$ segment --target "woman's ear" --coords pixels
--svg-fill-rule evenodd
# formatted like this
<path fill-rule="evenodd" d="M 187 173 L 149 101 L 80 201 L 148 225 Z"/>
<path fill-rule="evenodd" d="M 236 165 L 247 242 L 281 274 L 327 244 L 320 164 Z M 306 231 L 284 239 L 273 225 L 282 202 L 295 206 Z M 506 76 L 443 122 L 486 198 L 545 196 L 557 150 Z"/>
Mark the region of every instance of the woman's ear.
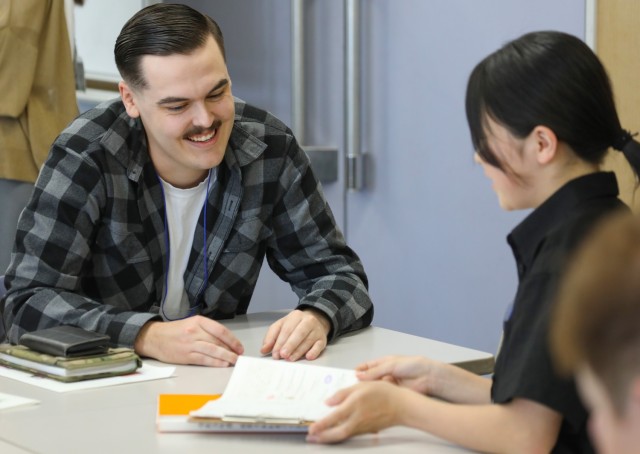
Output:
<path fill-rule="evenodd" d="M 135 98 L 133 90 L 129 87 L 127 83 L 121 80 L 118 85 L 120 95 L 128 115 L 133 118 L 137 118 L 140 114 L 138 109 L 136 105 Z"/>
<path fill-rule="evenodd" d="M 539 164 L 544 165 L 549 163 L 557 156 L 558 148 L 558 140 L 556 135 L 553 130 L 545 126 L 536 126 L 533 130 L 529 137 L 532 142 L 536 155 L 536 159 Z"/>

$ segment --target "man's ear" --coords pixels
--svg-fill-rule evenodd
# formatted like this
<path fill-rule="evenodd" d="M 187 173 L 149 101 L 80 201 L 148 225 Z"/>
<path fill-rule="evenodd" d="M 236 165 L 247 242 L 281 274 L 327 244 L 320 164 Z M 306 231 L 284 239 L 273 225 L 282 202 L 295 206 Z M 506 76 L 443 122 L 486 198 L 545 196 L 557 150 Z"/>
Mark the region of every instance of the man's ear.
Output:
<path fill-rule="evenodd" d="M 556 157 L 558 149 L 558 140 L 554 131 L 547 127 L 539 125 L 535 127 L 529 137 L 534 147 L 538 163 L 542 165 L 549 163 Z"/>
<path fill-rule="evenodd" d="M 129 86 L 126 82 L 120 81 L 118 85 L 120 95 L 128 115 L 133 118 L 139 117 L 140 113 L 136 105 L 135 95 L 133 90 Z"/>

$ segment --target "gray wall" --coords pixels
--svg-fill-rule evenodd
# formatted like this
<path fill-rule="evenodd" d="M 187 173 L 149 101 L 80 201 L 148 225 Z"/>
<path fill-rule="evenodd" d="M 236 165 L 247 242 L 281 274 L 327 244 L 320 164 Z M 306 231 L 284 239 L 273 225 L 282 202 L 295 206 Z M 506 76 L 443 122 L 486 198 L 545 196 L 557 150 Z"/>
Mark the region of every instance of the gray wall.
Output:
<path fill-rule="evenodd" d="M 495 351 L 500 337 L 504 310 L 514 297 L 517 281 L 514 260 L 504 237 L 527 213 L 502 211 L 488 181 L 479 166 L 475 165 L 464 112 L 464 95 L 468 76 L 475 64 L 506 41 L 532 30 L 559 29 L 584 37 L 585 3 L 581 0 L 483 0 L 366 0 L 362 2 L 366 25 L 363 34 L 365 69 L 363 73 L 364 95 L 363 147 L 374 155 L 372 190 L 348 195 L 348 229 L 353 247 L 360 252 L 369 272 L 372 293 L 377 303 L 375 324 L 487 351 Z"/>

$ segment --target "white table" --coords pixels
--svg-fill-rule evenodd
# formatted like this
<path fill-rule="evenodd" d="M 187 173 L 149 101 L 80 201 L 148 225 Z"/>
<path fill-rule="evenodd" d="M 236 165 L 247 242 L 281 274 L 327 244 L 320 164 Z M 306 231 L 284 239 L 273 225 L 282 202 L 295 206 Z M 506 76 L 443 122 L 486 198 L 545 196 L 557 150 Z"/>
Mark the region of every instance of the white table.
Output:
<path fill-rule="evenodd" d="M 156 433 L 155 418 L 158 393 L 222 393 L 230 376 L 232 368 L 221 369 L 192 366 L 178 366 L 174 377 L 165 379 L 69 393 L 57 393 L 5 378 L 0 378 L 0 391 L 37 399 L 41 404 L 0 411 L 0 453 L 7 453 L 174 453 L 210 453 L 214 452 L 233 453 L 257 452 L 264 453 L 324 452 L 339 453 L 354 452 L 363 448 L 377 452 L 453 453 L 466 451 L 418 431 L 405 428 L 392 428 L 375 435 L 367 435 L 354 438 L 342 444 L 329 446 L 306 444 L 303 435 L 261 434 L 202 434 Z M 342 367 L 353 367 L 365 360 L 388 354 L 418 354 L 450 362 L 462 363 L 480 373 L 488 373 L 493 365 L 493 355 L 486 353 L 375 327 L 337 339 L 314 364 Z M 283 315 L 280 311 L 245 315 L 226 322 L 245 346 L 245 355 L 260 356 L 259 347 L 270 323 Z"/>

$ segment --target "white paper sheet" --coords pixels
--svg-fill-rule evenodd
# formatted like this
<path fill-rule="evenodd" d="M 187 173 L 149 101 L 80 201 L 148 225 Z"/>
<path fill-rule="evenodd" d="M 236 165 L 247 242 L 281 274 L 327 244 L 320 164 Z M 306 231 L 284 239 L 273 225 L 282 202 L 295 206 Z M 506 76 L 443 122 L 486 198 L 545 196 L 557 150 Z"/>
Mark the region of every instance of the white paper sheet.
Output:
<path fill-rule="evenodd" d="M 253 418 L 257 420 L 284 419 L 299 421 L 315 421 L 329 413 L 332 409 L 324 404 L 325 400 L 341 389 L 356 384 L 358 380 L 353 370 L 318 366 L 302 363 L 292 363 L 267 359 L 240 356 L 236 364 L 229 382 L 221 398 L 207 403 L 200 409 L 190 414 L 202 417 L 239 418 Z"/>
<path fill-rule="evenodd" d="M 39 403 L 39 401 L 34 399 L 24 397 L 5 393 L 0 393 L 0 410 L 26 405 L 30 405 Z"/>
<path fill-rule="evenodd" d="M 12 379 L 60 393 L 95 388 L 113 386 L 123 384 L 166 378 L 172 376 L 175 371 L 175 367 L 161 367 L 148 365 L 143 362 L 143 366 L 134 373 L 127 375 L 80 381 L 79 382 L 67 383 L 60 382 L 53 379 L 37 376 L 33 374 L 0 366 L 0 376 L 6 377 Z"/>

